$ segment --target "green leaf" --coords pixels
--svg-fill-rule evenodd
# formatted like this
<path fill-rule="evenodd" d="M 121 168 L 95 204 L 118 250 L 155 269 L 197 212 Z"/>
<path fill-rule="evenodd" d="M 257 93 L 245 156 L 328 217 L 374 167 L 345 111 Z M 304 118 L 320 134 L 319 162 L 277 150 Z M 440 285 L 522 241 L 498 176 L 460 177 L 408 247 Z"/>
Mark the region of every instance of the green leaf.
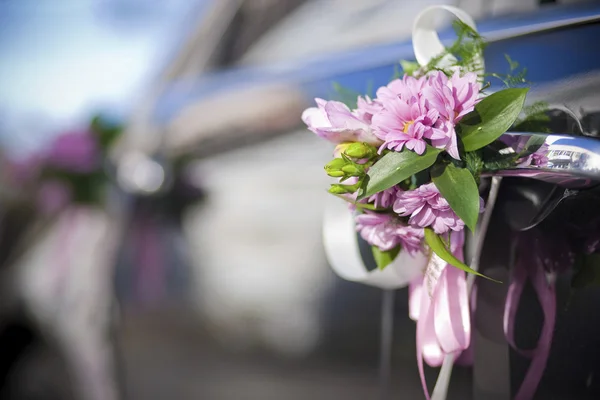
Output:
<path fill-rule="evenodd" d="M 510 128 L 516 120 L 521 112 L 528 89 L 526 88 L 512 88 L 496 92 L 485 98 L 475 106 L 475 110 L 467 115 L 459 124 L 461 131 L 461 136 L 465 151 L 473 151 L 483 147 L 493 142 Z"/>
<path fill-rule="evenodd" d="M 453 211 L 462 219 L 473 233 L 476 227 L 480 209 L 479 191 L 477 185 L 473 176 L 469 170 L 465 168 L 459 168 L 452 164 L 435 166 L 432 170 L 431 174 L 433 182 L 442 195 L 448 202 Z"/>
<path fill-rule="evenodd" d="M 372 246 L 372 251 L 375 261 L 377 265 L 378 269 L 382 270 L 390 264 L 395 259 L 398 254 L 400 250 L 401 246 L 398 246 L 388 251 L 381 251 L 377 246 Z"/>
<path fill-rule="evenodd" d="M 442 259 L 448 263 L 468 273 L 471 273 L 484 278 L 498 283 L 503 283 L 501 282 L 486 276 L 472 269 L 468 266 L 456 258 L 447 248 L 444 244 L 442 240 L 433 230 L 429 228 L 425 228 L 425 240 L 433 252 Z"/>
<path fill-rule="evenodd" d="M 385 155 L 368 170 L 368 178 L 365 190 L 359 193 L 359 200 L 389 188 L 409 178 L 413 175 L 431 166 L 436 161 L 438 154 L 442 151 L 428 145 L 426 151 L 421 156 L 407 149 L 400 152 L 390 152 Z"/>
<path fill-rule="evenodd" d="M 123 126 L 116 121 L 112 120 L 101 115 L 98 115 L 93 117 L 90 123 L 90 130 L 97 136 L 100 147 L 104 150 L 109 148 L 116 140 L 122 134 Z"/>

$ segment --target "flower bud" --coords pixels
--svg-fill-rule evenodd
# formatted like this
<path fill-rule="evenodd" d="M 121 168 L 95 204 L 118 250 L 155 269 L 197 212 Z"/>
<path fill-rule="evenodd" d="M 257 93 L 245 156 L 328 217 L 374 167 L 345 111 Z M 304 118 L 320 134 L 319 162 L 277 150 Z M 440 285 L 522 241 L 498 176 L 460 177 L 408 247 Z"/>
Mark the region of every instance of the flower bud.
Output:
<path fill-rule="evenodd" d="M 326 170 L 326 172 L 328 176 L 336 178 L 342 177 L 346 174 L 342 171 L 336 170 L 332 171 Z"/>
<path fill-rule="evenodd" d="M 364 175 L 364 168 L 363 168 L 359 165 L 348 164 L 342 167 L 342 171 L 350 176 L 360 176 Z"/>
<path fill-rule="evenodd" d="M 346 142 L 344 143 L 338 144 L 335 148 L 333 153 L 334 157 L 341 157 L 341 156 L 350 145 L 355 144 L 351 142 Z"/>
<path fill-rule="evenodd" d="M 349 193 L 348 187 L 346 185 L 334 184 L 328 189 L 329 193 L 336 194 L 345 194 Z"/>
<path fill-rule="evenodd" d="M 336 177 L 340 177 L 344 175 L 343 171 L 342 173 L 342 168 L 346 165 L 346 161 L 340 158 L 336 158 L 324 166 L 325 170 L 329 176 Z"/>
<path fill-rule="evenodd" d="M 364 143 L 357 143 L 359 142 L 351 144 L 346 148 L 344 152 L 347 156 L 359 159 L 370 157 L 374 152 L 374 148 Z"/>

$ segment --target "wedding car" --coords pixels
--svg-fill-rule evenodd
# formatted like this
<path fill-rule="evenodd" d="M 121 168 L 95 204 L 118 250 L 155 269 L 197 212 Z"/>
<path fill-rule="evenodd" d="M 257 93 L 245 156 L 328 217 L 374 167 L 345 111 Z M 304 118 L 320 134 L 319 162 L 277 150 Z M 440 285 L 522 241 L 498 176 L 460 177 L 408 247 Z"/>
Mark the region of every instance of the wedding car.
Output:
<path fill-rule="evenodd" d="M 187 164 L 180 175 L 206 191 L 207 200 L 179 211 L 193 270 L 190 276 L 194 306 L 216 338 L 234 349 L 261 347 L 298 359 L 322 348 L 344 360 L 360 360 L 367 365 L 375 358 L 378 347 L 380 292 L 338 279 L 326 265 L 321 235 L 327 179 L 321 166 L 331 158 L 330 149 L 301 126 L 300 114 L 317 97 L 354 96 L 387 83 L 400 69 L 399 60 L 415 58 L 410 36 L 412 20 L 422 8 L 437 1 L 300 1 L 279 24 L 264 23 L 266 31 L 253 43 L 240 45 L 245 35 L 235 35 L 245 14 L 239 12 L 242 1 L 210 2 L 219 18 L 201 20 L 147 92 L 138 107 L 134 107 L 122 145 L 115 153 L 115 181 L 141 204 L 154 202 L 160 185 L 170 183 L 171 162 Z M 552 118 L 561 133 L 594 136 L 599 127 L 593 124 L 600 78 L 600 54 L 595 50 L 600 32 L 600 4 L 539 5 L 537 1 L 466 1 L 462 6 L 476 18 L 479 31 L 490 42 L 484 58 L 487 70 L 509 72 L 515 61 L 527 69 L 527 79 L 533 83 L 530 100 L 546 100 L 561 111 Z M 503 288 L 482 282 L 473 338 L 478 347 L 472 376 L 458 371 L 447 398 L 509 398 L 528 363 L 509 351 L 502 332 Z M 555 344 L 539 391 L 542 398 L 598 395 L 598 319 L 593 312 L 598 293 L 590 291 L 570 306 L 577 314 L 559 314 Z M 492 275 L 506 270 L 509 231 L 535 226 L 570 193 L 541 181 L 518 179 L 509 184 L 501 197 L 484 259 L 484 272 Z M 422 394 L 414 368 L 414 324 L 407 317 L 406 290 L 396 295 L 395 360 L 410 361 L 410 372 L 394 375 L 394 383 L 406 398 L 421 398 Z M 580 150 L 555 149 L 550 164 L 568 173 L 590 165 Z M 524 295 L 528 307 L 516 319 L 533 327 L 515 340 L 534 344 L 541 316 L 533 295 Z M 78 369 L 104 391 L 111 387 L 101 380 L 116 375 L 112 367 Z M 45 301 L 38 286 L 29 284 L 29 307 L 39 310 L 64 302 Z M 346 379 L 337 389 L 347 391 L 346 398 L 365 398 L 373 393 Z M 440 22 L 442 41 L 450 44 L 454 35 L 447 19 Z M 105 291 L 80 292 L 106 305 L 113 300 Z M 113 393 L 87 391 L 89 398 L 120 398 L 116 386 Z M 14 81 L 6 98 L 27 102 Z M 560 287 L 562 305 L 569 295 L 564 275 Z M 98 303 L 72 301 L 88 311 Z M 28 282 L 52 282 L 45 273 Z M 118 91 L 120 85 L 111 81 L 105 89 Z M 81 360 L 80 354 L 73 354 L 72 370 Z M 11 375 L 13 389 L 25 388 Z M 242 387 L 260 392 L 262 384 Z M 62 317 L 77 325 L 67 310 Z M 212 57 L 221 55 L 224 63 L 213 63 Z M 74 385 L 90 387 L 84 378 Z M 489 90 L 498 90 L 502 85 L 499 80 Z M 323 391 L 323 399 L 338 395 Z M 44 318 L 56 327 L 58 319 Z M 97 333 L 111 325 L 102 322 Z M 16 351 L 10 365 L 18 365 Z M 65 102 L 61 111 L 73 111 Z M 96 282 L 106 282 L 109 272 Z M 247 1 L 249 5 L 267 2 Z"/>
<path fill-rule="evenodd" d="M 377 318 L 371 313 L 377 302 L 357 287 L 339 282 L 325 269 L 320 233 L 324 196 L 321 163 L 331 157 L 306 130 L 298 130 L 300 113 L 315 97 L 330 98 L 337 94 L 362 93 L 387 83 L 399 67 L 399 59 L 414 59 L 411 41 L 381 36 L 371 42 L 357 33 L 356 46 L 342 44 L 344 35 L 352 36 L 354 26 L 378 26 L 368 18 L 383 24 L 385 8 L 361 9 L 353 18 L 332 18 L 330 32 L 319 26 L 338 9 L 320 9 L 321 15 L 306 7 L 273 29 L 230 69 L 174 81 L 157 99 L 153 120 L 163 133 L 160 152 L 168 157 L 191 156 L 199 160 L 190 164 L 190 175 L 206 188 L 210 201 L 189 211 L 184 230 L 190 242 L 201 244 L 194 250 L 198 309 L 218 330 L 214 333 L 220 340 L 239 346 L 265 345 L 287 354 L 307 354 L 324 340 L 346 353 L 361 352 L 355 344 L 364 333 L 377 331 Z M 593 50 L 600 31 L 600 5 L 593 3 L 574 5 L 549 5 L 528 13 L 522 12 L 476 21 L 480 34 L 489 41 L 485 56 L 486 70 L 510 72 L 513 59 L 527 69 L 527 80 L 533 82 L 529 100 L 544 100 L 561 111 L 552 120 L 558 126 L 570 126 L 560 133 L 583 134 L 572 126 L 580 126 L 589 137 L 596 127 L 577 124 L 597 110 L 600 58 Z M 476 316 L 476 342 L 481 350 L 475 360 L 473 376 L 476 398 L 511 395 L 511 382 L 527 362 L 509 355 L 508 345 L 497 339 L 501 332 L 502 311 L 494 301 L 506 295 L 483 282 L 482 291 L 488 299 Z M 507 219 L 511 227 L 531 228 L 545 218 L 546 204 L 551 211 L 565 193 L 550 184 L 517 180 L 508 185 L 498 207 L 504 212 L 494 223 L 498 232 L 508 229 L 501 219 Z M 564 397 L 597 392 L 590 351 L 576 353 L 585 360 L 580 368 L 565 371 L 558 356 L 552 357 L 539 393 L 564 393 Z M 577 169 L 575 160 L 557 152 L 551 161 L 560 169 Z M 306 48 L 296 46 L 304 32 L 315 30 L 316 39 Z M 410 335 L 399 331 L 396 338 L 401 348 L 410 349 Z M 486 257 L 488 272 L 507 260 Z M 462 398 L 473 390 L 462 386 L 449 397 Z M 439 35 L 445 43 L 451 42 L 454 33 L 448 28 Z M 564 354 L 573 342 L 568 337 L 557 345 Z M 510 250 L 498 245 L 487 254 L 508 254 Z M 398 377 L 409 394 L 411 385 L 409 378 Z M 396 24 L 410 27 L 411 14 Z M 559 374 L 571 380 L 559 383 L 553 378 Z M 591 334 L 580 340 L 590 349 Z M 535 332 L 527 332 L 525 340 L 534 340 Z M 482 382 L 495 382 L 485 392 Z M 489 89 L 498 90 L 503 84 L 499 81 Z M 500 237 L 490 234 L 499 243 L 504 243 Z M 375 345 L 362 345 L 372 351 Z M 593 377 L 582 382 L 581 376 Z"/>

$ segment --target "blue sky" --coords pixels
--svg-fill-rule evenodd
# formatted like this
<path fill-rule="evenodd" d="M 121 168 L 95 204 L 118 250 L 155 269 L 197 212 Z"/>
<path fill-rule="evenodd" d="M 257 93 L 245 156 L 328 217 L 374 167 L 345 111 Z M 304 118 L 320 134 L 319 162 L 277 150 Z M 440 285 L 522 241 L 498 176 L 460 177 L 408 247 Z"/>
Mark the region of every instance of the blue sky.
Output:
<path fill-rule="evenodd" d="M 87 119 L 92 112 L 103 108 L 126 113 L 144 87 L 160 69 L 174 52 L 200 10 L 199 6 L 208 0 L 0 0 L 0 138 L 5 145 L 26 148 L 37 145 L 41 139 L 48 137 L 57 130 L 73 126 Z"/>

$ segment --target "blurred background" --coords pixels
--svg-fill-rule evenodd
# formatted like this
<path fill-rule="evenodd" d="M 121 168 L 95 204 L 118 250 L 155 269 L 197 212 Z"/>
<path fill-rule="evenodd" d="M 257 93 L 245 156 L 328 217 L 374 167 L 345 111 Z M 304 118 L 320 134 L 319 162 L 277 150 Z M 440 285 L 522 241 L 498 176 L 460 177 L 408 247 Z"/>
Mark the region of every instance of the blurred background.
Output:
<path fill-rule="evenodd" d="M 488 71 L 507 71 L 506 52 L 528 69 L 528 79 L 534 83 L 531 98 L 590 112 L 599 111 L 600 55 L 596 50 L 600 29 L 600 3 L 592 1 L 494 0 L 0 0 L 0 178 L 0 399 L 332 399 L 363 399 L 377 397 L 381 290 L 343 281 L 330 270 L 321 245 L 321 227 L 328 180 L 321 167 L 331 158 L 331 148 L 301 126 L 300 113 L 317 97 L 336 97 L 335 84 L 360 94 L 389 82 L 401 59 L 413 59 L 410 37 L 413 19 L 426 5 L 451 4 L 469 11 L 490 43 L 485 59 Z M 414 324 L 408 317 L 407 290 L 398 290 L 395 299 L 392 387 L 395 398 L 422 399 L 415 357 Z M 454 372 L 450 398 L 469 399 L 472 395 L 472 370 L 461 367 Z M 439 20 L 441 38 L 452 41 L 451 20 Z M 550 386 L 545 398 L 572 398 L 573 390 L 561 394 Z"/>

